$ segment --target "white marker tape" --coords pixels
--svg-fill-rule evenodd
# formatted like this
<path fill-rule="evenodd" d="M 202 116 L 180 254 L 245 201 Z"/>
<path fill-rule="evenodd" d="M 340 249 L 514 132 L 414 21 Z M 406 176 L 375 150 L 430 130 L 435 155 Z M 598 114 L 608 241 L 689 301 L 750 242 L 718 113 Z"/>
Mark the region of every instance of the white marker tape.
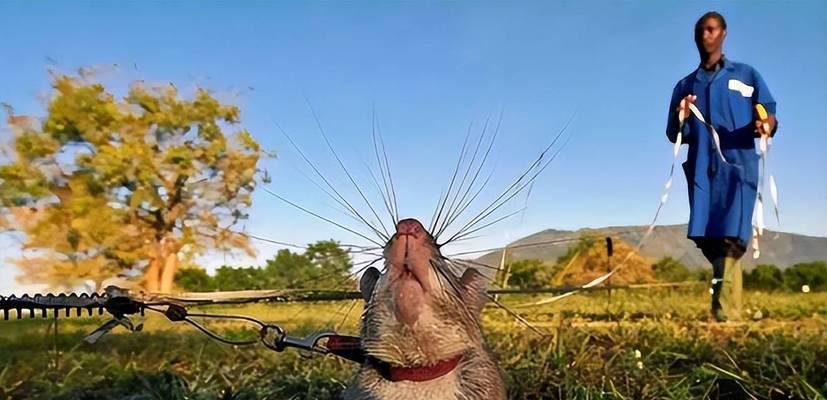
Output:
<path fill-rule="evenodd" d="M 684 122 L 688 116 L 684 112 L 686 101 L 682 100 L 678 109 L 679 126 L 673 151 L 673 160 L 660 202 L 653 218 L 646 232 L 634 250 L 628 253 L 624 259 L 614 268 L 607 273 L 578 288 L 560 295 L 540 300 L 524 306 L 533 306 L 552 303 L 563 299 L 577 293 L 582 290 L 599 285 L 605 281 L 626 265 L 631 256 L 638 253 L 655 228 L 656 221 L 662 208 L 665 204 L 671 187 L 676 163 L 682 139 L 682 133 Z M 688 105 L 691 112 L 698 120 L 708 127 L 721 161 L 728 164 L 720 148 L 720 141 L 717 132 L 711 124 L 707 123 L 703 116 L 694 104 L 690 103 Z M 763 231 L 763 206 L 761 202 L 759 188 L 756 208 L 759 212 L 759 226 L 754 226 L 752 245 L 754 258 L 758 258 L 760 254 L 758 238 Z M 770 175 L 770 189 L 775 208 L 776 217 L 778 218 L 777 197 L 777 191 L 774 178 Z M 762 170 L 765 170 L 765 161 L 769 148 L 769 139 L 758 147 L 761 148 Z"/>

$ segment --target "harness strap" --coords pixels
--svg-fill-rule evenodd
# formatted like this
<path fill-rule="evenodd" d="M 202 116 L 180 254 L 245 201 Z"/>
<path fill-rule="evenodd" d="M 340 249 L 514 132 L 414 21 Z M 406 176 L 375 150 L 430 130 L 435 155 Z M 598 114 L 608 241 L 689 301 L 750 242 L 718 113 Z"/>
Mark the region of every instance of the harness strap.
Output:
<path fill-rule="evenodd" d="M 335 355 L 357 363 L 358 364 L 363 364 L 367 358 L 365 353 L 361 346 L 361 338 L 359 337 L 339 335 L 328 336 L 328 340 L 326 346 L 330 353 Z"/>
<path fill-rule="evenodd" d="M 361 338 L 353 336 L 333 335 L 327 338 L 326 348 L 332 354 L 360 364 L 368 364 L 386 379 L 393 382 L 406 381 L 420 382 L 432 380 L 445 375 L 456 369 L 462 358 L 461 354 L 446 360 L 442 360 L 431 366 L 406 367 L 393 365 L 366 354 L 361 347 Z"/>
<path fill-rule="evenodd" d="M 369 358 L 369 363 L 375 369 L 386 379 L 393 382 L 407 381 L 418 382 L 429 381 L 443 376 L 456 369 L 462 358 L 462 354 L 448 359 L 442 360 L 431 366 L 407 367 L 395 366 L 372 357 Z"/>

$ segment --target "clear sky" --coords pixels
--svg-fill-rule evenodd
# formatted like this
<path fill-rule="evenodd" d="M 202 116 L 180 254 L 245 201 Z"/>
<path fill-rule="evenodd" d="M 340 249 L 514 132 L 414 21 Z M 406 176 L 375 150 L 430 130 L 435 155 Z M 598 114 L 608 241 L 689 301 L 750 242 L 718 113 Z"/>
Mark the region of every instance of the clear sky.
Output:
<path fill-rule="evenodd" d="M 273 124 L 281 124 L 341 189 L 348 186 L 319 135 L 307 98 L 334 144 L 367 189 L 371 188 L 362 160 L 371 161 L 371 110 L 374 104 L 387 146 L 401 214 L 429 221 L 438 195 L 446 188 L 468 124 L 479 127 L 486 117 L 505 110 L 491 165 L 495 176 L 480 200 L 492 200 L 570 119 L 568 144 L 533 187 L 525 213 L 496 226 L 460 249 L 496 246 L 540 230 L 647 224 L 655 211 L 671 160 L 671 149 L 664 133 L 668 103 L 675 82 L 696 68 L 699 59 L 693 41 L 693 22 L 712 8 L 726 16 L 729 28 L 724 53 L 731 59 L 751 64 L 762 73 L 778 103 L 779 132 L 768 163 L 780 189 L 781 226 L 769 223 L 771 229 L 827 237 L 827 5 L 824 1 L 678 2 L 588 1 L 517 2 L 245 2 L 231 7 L 225 2 L 37 2 L 7 1 L 0 3 L 0 100 L 14 105 L 19 113 L 43 114 L 37 95 L 48 92 L 47 65 L 70 71 L 85 65 L 119 65 L 118 80 L 174 81 L 178 87 L 206 86 L 241 105 L 244 126 L 279 158 L 263 163 L 274 177 L 271 190 L 350 226 L 356 226 L 299 173 L 308 171 Z M 300 244 L 333 237 L 348 243 L 365 242 L 285 205 L 259 190 L 245 230 L 259 236 Z M 688 217 L 685 182 L 680 170 L 659 224 L 684 223 Z M 14 269 L 0 258 L 0 294 L 20 289 L 13 281 Z M 245 259 L 213 254 L 204 260 L 207 265 L 251 263 Z M 269 258 L 279 247 L 258 242 L 259 259 Z M 0 239 L 3 258 L 16 254 L 14 241 Z M 510 210 L 526 204 L 522 195 Z"/>

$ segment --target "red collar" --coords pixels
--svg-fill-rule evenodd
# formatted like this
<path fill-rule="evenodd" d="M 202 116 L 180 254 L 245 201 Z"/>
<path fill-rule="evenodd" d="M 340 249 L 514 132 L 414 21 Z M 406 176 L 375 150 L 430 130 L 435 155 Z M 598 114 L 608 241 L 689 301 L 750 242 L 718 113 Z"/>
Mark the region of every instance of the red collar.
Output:
<path fill-rule="evenodd" d="M 334 335 L 328 338 L 327 347 L 331 353 L 358 363 L 367 362 L 382 375 L 385 379 L 396 382 L 399 381 L 409 381 L 420 382 L 432 380 L 448 374 L 457 367 L 462 358 L 462 353 L 450 359 L 442 360 L 431 366 L 417 367 L 405 367 L 395 366 L 370 356 L 367 356 L 361 348 L 361 341 L 359 337 Z"/>
<path fill-rule="evenodd" d="M 458 365 L 462 358 L 462 354 L 449 359 L 442 360 L 431 366 L 421 367 L 406 367 L 388 366 L 386 378 L 391 381 L 409 381 L 420 382 L 432 380 L 438 378 L 447 374 L 454 370 Z"/>
<path fill-rule="evenodd" d="M 393 382 L 404 381 L 422 382 L 432 380 L 448 374 L 457 367 L 462 358 L 462 354 L 449 359 L 442 360 L 431 366 L 411 367 L 407 367 L 395 366 L 372 357 L 368 359 L 369 364 L 386 379 Z"/>

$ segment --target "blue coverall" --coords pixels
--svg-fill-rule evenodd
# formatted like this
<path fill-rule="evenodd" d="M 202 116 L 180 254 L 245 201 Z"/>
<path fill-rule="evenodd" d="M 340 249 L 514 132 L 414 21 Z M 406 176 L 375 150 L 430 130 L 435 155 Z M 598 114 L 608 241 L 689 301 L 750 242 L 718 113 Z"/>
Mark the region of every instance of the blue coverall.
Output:
<path fill-rule="evenodd" d="M 724 57 L 721 69 L 711 72 L 700 67 L 677 83 L 674 89 L 670 103 L 666 133 L 670 141 L 675 142 L 679 127 L 678 110 L 681 99 L 690 94 L 697 96 L 695 104 L 709 123 L 714 126 L 720 137 L 720 146 L 726 162 L 719 158 L 710 130 L 695 117 L 690 116 L 682 131 L 683 141 L 689 146 L 687 161 L 682 164 L 687 179 L 690 209 L 690 217 L 687 236 L 700 245 L 707 238 L 727 238 L 736 239 L 745 247 L 752 235 L 752 218 L 755 205 L 759 175 L 759 158 L 755 148 L 754 104 L 762 103 L 770 114 L 776 114 L 776 104 L 766 84 L 758 72 L 749 65 L 730 61 Z"/>

